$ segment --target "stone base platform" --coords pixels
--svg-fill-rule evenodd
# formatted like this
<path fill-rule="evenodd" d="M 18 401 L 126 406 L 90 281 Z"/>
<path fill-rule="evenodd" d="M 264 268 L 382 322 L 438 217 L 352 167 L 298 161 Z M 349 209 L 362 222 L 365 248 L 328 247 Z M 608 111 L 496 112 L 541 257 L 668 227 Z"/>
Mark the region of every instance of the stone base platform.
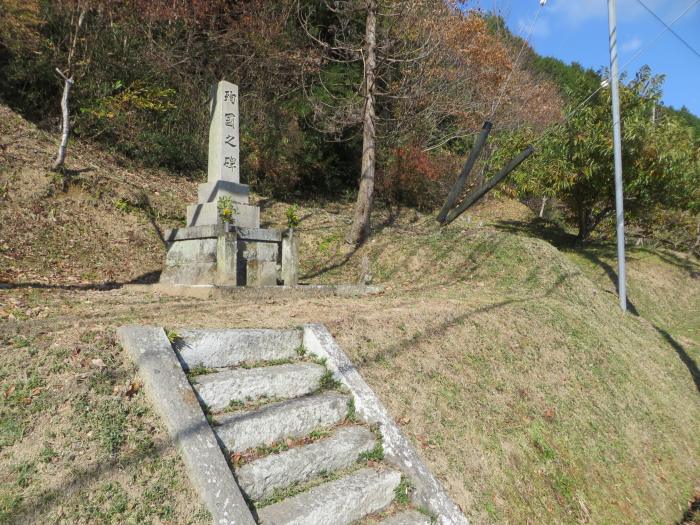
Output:
<path fill-rule="evenodd" d="M 176 285 L 196 286 L 200 285 L 233 286 L 270 286 L 283 285 L 292 286 L 297 284 L 298 246 L 293 230 L 280 230 L 242 227 L 238 225 L 224 224 L 214 224 L 168 230 L 163 237 L 168 246 L 165 267 L 160 278 L 160 284 L 171 286 Z"/>

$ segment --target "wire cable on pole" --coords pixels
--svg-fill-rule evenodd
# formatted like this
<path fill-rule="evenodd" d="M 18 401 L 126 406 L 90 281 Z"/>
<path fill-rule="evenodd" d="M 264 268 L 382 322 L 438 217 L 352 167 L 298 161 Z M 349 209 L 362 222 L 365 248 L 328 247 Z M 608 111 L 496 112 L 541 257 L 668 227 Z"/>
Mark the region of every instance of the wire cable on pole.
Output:
<path fill-rule="evenodd" d="M 492 107 L 491 113 L 488 119 L 491 122 L 501 102 L 514 71 L 517 69 L 521 57 L 530 40 L 536 24 L 545 5 L 547 0 L 540 0 L 538 9 L 529 29 L 514 63 L 505 80 L 502 85 L 498 95 Z"/>
<path fill-rule="evenodd" d="M 667 30 L 671 32 L 674 36 L 699 58 L 700 58 L 700 53 L 675 31 L 662 19 L 650 8 L 641 0 L 636 0 L 639 4 L 651 14 L 657 20 L 666 27 Z"/>
<path fill-rule="evenodd" d="M 672 31 L 672 27 L 692 9 L 700 3 L 700 0 L 694 0 L 689 6 L 672 21 L 668 24 L 664 23 L 665 28 L 660 32 L 650 41 L 639 49 L 630 59 L 626 61 L 620 69 L 623 70 L 631 63 L 638 58 L 641 54 L 652 46 L 668 31 Z M 563 121 L 552 126 L 544 133 L 533 142 L 533 146 L 537 144 L 547 137 L 549 133 L 553 131 L 559 126 L 563 125 L 581 109 L 599 92 L 611 81 L 609 76 L 602 81 L 600 86 L 589 95 L 564 117 Z"/>

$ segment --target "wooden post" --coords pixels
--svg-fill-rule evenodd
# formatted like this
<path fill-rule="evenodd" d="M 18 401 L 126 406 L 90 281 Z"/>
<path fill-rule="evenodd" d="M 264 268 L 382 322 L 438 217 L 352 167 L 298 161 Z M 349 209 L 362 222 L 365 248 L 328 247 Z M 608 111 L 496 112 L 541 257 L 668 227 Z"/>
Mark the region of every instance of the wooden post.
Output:
<path fill-rule="evenodd" d="M 457 218 L 487 193 L 509 174 L 514 170 L 535 151 L 532 146 L 528 146 L 525 150 L 509 162 L 509 164 L 505 167 L 484 185 L 474 192 L 456 209 L 449 213 L 443 225 L 448 225 Z"/>
<path fill-rule="evenodd" d="M 467 178 L 478 158 L 483 148 L 493 126 L 491 122 L 485 121 L 480 134 L 471 149 L 470 154 L 455 184 L 449 194 L 441 210 L 438 215 L 437 220 L 443 224 L 450 210 L 460 196 L 466 182 Z"/>

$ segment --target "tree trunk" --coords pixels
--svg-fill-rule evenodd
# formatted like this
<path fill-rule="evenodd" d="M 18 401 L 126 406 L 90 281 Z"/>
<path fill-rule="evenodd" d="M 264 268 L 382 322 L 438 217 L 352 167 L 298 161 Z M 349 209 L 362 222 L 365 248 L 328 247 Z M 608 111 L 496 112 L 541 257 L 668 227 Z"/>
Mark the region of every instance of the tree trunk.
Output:
<path fill-rule="evenodd" d="M 71 88 L 74 82 L 73 77 L 67 78 L 58 70 L 57 70 L 64 79 L 64 89 L 61 103 L 62 113 L 62 137 L 56 159 L 53 165 L 53 169 L 56 170 L 62 167 L 65 161 L 67 145 L 70 131 L 69 97 Z"/>
<path fill-rule="evenodd" d="M 577 219 L 579 231 L 577 238 L 579 242 L 585 242 L 604 219 L 610 215 L 615 209 L 611 206 L 607 206 L 602 208 L 596 212 L 592 209 L 585 206 L 579 206 L 577 213 Z"/>
<path fill-rule="evenodd" d="M 53 165 L 54 170 L 60 169 L 64 164 L 70 131 L 69 95 L 74 81 L 74 77 L 72 73 L 73 60 L 75 55 L 79 34 L 85 19 L 87 12 L 87 6 L 83 6 L 80 12 L 76 26 L 68 56 L 67 67 L 67 72 L 65 75 L 60 69 L 56 68 L 56 72 L 64 79 L 64 88 L 61 102 L 62 116 L 62 137 L 57 156 Z"/>
<path fill-rule="evenodd" d="M 544 196 L 542 197 L 542 201 L 539 213 L 539 218 L 543 218 L 547 202 L 547 198 L 548 197 Z"/>
<path fill-rule="evenodd" d="M 591 215 L 590 211 L 585 206 L 581 205 L 577 212 L 577 221 L 578 229 L 577 242 L 581 243 L 585 242 L 588 238 L 591 232 Z"/>
<path fill-rule="evenodd" d="M 363 146 L 361 164 L 361 175 L 358 195 L 356 203 L 353 224 L 347 239 L 348 243 L 357 245 L 365 240 L 370 230 L 370 219 L 374 189 L 376 148 L 375 117 L 375 96 L 376 50 L 376 0 L 368 0 L 367 8 L 365 45 L 364 80 L 364 93 L 365 101 L 363 115 Z"/>

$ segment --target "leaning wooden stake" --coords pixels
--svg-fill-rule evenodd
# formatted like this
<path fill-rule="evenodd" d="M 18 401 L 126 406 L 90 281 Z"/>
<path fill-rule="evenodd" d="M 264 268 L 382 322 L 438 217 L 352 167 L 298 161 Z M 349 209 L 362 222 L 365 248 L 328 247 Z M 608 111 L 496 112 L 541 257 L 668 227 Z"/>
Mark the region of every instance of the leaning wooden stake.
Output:
<path fill-rule="evenodd" d="M 449 194 L 437 218 L 439 222 L 444 223 L 449 211 L 456 202 L 464 187 L 468 176 L 477 160 L 484 145 L 493 126 L 491 122 L 485 121 L 480 134 L 474 144 L 467 160 L 455 184 Z"/>
<path fill-rule="evenodd" d="M 528 146 L 527 148 L 509 162 L 505 167 L 486 183 L 473 193 L 456 209 L 449 213 L 443 224 L 443 226 L 451 223 L 493 188 L 510 173 L 514 170 L 535 151 L 532 146 Z"/>

